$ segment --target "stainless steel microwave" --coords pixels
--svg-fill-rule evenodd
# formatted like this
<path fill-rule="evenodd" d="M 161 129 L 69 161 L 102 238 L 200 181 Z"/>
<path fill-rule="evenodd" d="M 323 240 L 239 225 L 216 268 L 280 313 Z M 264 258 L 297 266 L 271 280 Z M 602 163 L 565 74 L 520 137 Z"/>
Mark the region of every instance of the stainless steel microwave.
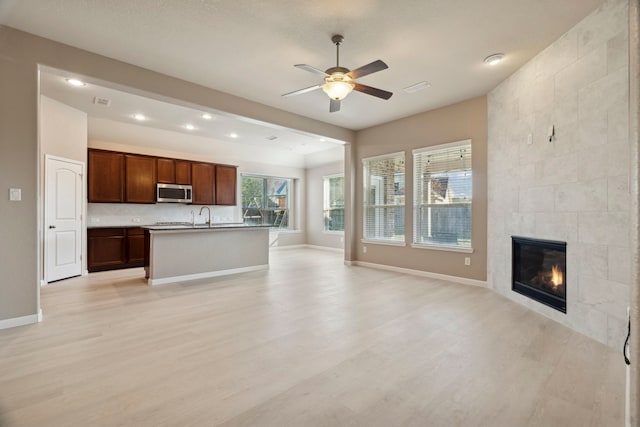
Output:
<path fill-rule="evenodd" d="M 156 201 L 160 203 L 192 203 L 192 185 L 183 185 L 171 184 L 157 183 L 157 196 Z"/>

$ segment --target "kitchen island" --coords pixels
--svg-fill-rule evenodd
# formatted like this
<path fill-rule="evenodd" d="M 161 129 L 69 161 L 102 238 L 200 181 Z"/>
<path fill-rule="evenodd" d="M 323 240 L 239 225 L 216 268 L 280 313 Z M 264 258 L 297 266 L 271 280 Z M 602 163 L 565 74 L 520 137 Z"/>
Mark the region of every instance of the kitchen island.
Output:
<path fill-rule="evenodd" d="M 269 267 L 269 228 L 265 226 L 252 226 L 241 224 L 215 224 L 211 226 L 176 225 L 160 226 L 145 226 L 145 276 L 149 285 L 158 285 L 266 269 Z"/>

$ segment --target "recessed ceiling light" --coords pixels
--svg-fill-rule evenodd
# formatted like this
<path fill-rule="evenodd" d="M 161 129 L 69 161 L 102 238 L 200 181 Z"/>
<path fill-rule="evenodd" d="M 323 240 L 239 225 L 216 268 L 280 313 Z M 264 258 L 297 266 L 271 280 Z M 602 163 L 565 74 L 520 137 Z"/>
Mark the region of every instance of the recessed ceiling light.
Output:
<path fill-rule="evenodd" d="M 67 78 L 66 81 L 69 84 L 73 86 L 79 87 L 86 86 L 86 83 L 78 79 L 72 78 Z"/>
<path fill-rule="evenodd" d="M 505 55 L 502 53 L 498 53 L 487 56 L 483 61 L 483 62 L 489 65 L 495 65 L 502 61 Z"/>
<path fill-rule="evenodd" d="M 319 141 L 322 142 L 326 142 L 326 139 L 322 138 L 320 138 Z"/>
<path fill-rule="evenodd" d="M 231 133 L 230 132 L 229 137 L 234 138 L 238 138 L 238 134 L 234 133 Z"/>
<path fill-rule="evenodd" d="M 422 81 L 422 82 L 417 83 L 404 88 L 402 89 L 407 93 L 413 93 L 431 87 L 430 83 L 426 81 Z"/>
<path fill-rule="evenodd" d="M 139 121 L 143 121 L 147 119 L 143 114 L 137 113 L 139 114 L 134 114 L 134 118 Z"/>
<path fill-rule="evenodd" d="M 206 120 L 210 120 L 214 117 L 210 114 L 208 113 L 204 113 L 200 116 L 204 119 Z"/>
<path fill-rule="evenodd" d="M 195 126 L 191 124 L 185 124 L 184 127 L 188 130 L 194 130 L 195 128 Z"/>

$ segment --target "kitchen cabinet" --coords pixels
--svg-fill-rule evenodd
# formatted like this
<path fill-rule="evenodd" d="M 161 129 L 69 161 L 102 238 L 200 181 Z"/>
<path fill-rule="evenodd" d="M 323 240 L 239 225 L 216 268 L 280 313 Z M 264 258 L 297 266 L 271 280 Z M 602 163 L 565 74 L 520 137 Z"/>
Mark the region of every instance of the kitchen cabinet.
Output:
<path fill-rule="evenodd" d="M 213 205 L 215 201 L 215 165 L 207 163 L 193 162 L 191 164 L 191 176 L 193 189 L 192 194 L 192 203 L 198 205 Z"/>
<path fill-rule="evenodd" d="M 130 203 L 155 203 L 156 195 L 156 159 L 153 157 L 127 154 L 125 157 L 125 202 Z"/>
<path fill-rule="evenodd" d="M 158 183 L 165 183 L 172 184 L 176 183 L 176 160 L 172 159 L 162 158 L 156 158 L 157 180 Z"/>
<path fill-rule="evenodd" d="M 187 185 L 191 185 L 191 161 L 185 160 L 161 158 L 156 158 L 157 178 L 157 182 L 160 183 Z"/>
<path fill-rule="evenodd" d="M 98 228 L 96 229 L 88 229 L 87 232 L 88 245 L 87 249 L 88 253 L 88 269 L 90 272 L 107 270 L 122 268 L 121 266 L 126 264 L 127 260 L 126 255 L 126 228 Z"/>
<path fill-rule="evenodd" d="M 185 160 L 175 160 L 175 184 L 188 185 L 192 184 L 191 169 L 191 161 Z"/>
<path fill-rule="evenodd" d="M 128 251 L 127 256 L 127 262 L 130 267 L 140 267 L 144 265 L 145 248 L 144 233 L 144 229 L 137 227 L 127 229 L 127 247 Z"/>
<path fill-rule="evenodd" d="M 88 271 L 93 272 L 144 266 L 144 229 L 137 227 L 115 227 L 113 228 L 91 228 L 87 230 L 88 244 Z"/>
<path fill-rule="evenodd" d="M 124 195 L 123 191 L 125 163 L 123 154 L 114 152 L 98 150 L 89 150 L 88 155 L 88 202 L 119 203 L 124 202 Z"/>
<path fill-rule="evenodd" d="M 215 174 L 215 205 L 236 205 L 237 174 L 237 168 L 234 166 L 220 165 L 216 165 Z"/>
<path fill-rule="evenodd" d="M 88 192 L 89 202 L 129 203 L 140 203 L 149 204 L 156 203 L 156 195 L 157 183 L 193 185 L 192 196 L 193 204 L 202 205 L 218 205 L 235 206 L 237 201 L 237 166 L 232 166 L 186 160 L 166 158 L 93 149 L 89 149 Z"/>

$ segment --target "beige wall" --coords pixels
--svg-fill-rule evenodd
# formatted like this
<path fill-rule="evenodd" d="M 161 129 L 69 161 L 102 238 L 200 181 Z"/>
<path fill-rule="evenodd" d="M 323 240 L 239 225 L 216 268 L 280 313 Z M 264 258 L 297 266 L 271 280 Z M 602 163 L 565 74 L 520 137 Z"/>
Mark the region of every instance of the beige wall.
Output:
<path fill-rule="evenodd" d="M 40 148 L 40 171 L 41 175 L 40 186 L 42 190 L 40 203 L 45 207 L 45 199 L 46 155 L 54 156 L 77 161 L 83 163 L 86 171 L 87 151 L 87 113 L 73 108 L 45 96 L 40 96 L 39 130 Z M 86 233 L 83 226 L 82 245 L 82 270 L 87 271 Z M 40 242 L 42 250 L 46 250 L 44 232 Z M 87 219 L 86 202 L 82 206 L 83 218 Z M 86 172 L 83 181 L 83 195 L 86 195 Z M 41 226 L 43 231 L 46 220 L 43 216 Z M 43 257 L 42 262 L 43 270 L 45 266 Z"/>
<path fill-rule="evenodd" d="M 39 126 L 40 140 L 40 150 L 43 155 L 51 155 L 86 163 L 87 155 L 87 143 L 88 139 L 87 132 L 87 113 L 76 109 L 45 96 L 40 96 L 40 122 Z"/>
<path fill-rule="evenodd" d="M 398 120 L 358 132 L 355 146 L 356 154 L 352 166 L 356 168 L 355 181 L 355 252 L 352 259 L 360 261 L 388 265 L 482 281 L 486 281 L 487 201 L 487 110 L 486 97 L 483 96 L 445 107 Z M 411 247 L 413 214 L 411 204 L 413 187 L 412 160 L 411 150 L 466 139 L 472 139 L 473 161 L 473 189 L 472 244 L 474 250 L 471 254 L 425 249 L 415 249 Z M 405 181 L 407 200 L 405 216 L 406 247 L 380 245 L 360 242 L 363 236 L 362 207 L 363 194 L 362 169 L 361 160 L 365 158 L 404 150 L 405 155 L 406 171 Z M 471 266 L 464 266 L 464 259 L 467 255 L 471 257 Z M 367 246 L 367 253 L 363 253 L 363 246 Z"/>
<path fill-rule="evenodd" d="M 69 71 L 81 76 L 85 76 L 188 103 L 225 111 L 295 129 L 344 141 L 353 141 L 354 132 L 290 113 L 111 59 L 0 25 L 0 128 L 0 218 L 6 226 L 0 227 L 0 261 L 0 321 L 34 315 L 38 312 L 38 279 L 40 275 L 38 234 L 42 232 L 38 219 L 39 212 L 38 157 L 38 64 Z M 9 188 L 23 188 L 22 202 L 9 202 L 8 197 Z"/>

